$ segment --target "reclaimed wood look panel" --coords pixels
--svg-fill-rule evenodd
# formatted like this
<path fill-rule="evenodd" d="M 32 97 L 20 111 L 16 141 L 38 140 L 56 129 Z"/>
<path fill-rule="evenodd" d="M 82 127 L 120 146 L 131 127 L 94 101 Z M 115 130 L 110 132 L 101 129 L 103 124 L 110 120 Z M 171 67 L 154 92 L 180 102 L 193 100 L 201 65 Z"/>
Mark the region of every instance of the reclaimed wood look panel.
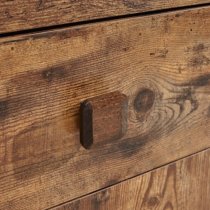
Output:
<path fill-rule="evenodd" d="M 171 164 L 134 178 L 98 192 L 54 208 L 52 210 L 128 210 L 149 210 L 153 209 L 158 210 L 174 209 L 181 210 L 210 210 L 210 204 L 209 200 L 210 194 L 210 149 Z"/>
<path fill-rule="evenodd" d="M 45 209 L 108 186 L 206 148 L 210 146 L 210 23 L 210 7 L 204 8 L 144 17 L 95 24 L 36 34 L 0 39 L 0 180 L 0 209 Z M 101 144 L 89 150 L 85 150 L 80 144 L 79 129 L 79 115 L 80 101 L 115 91 L 119 91 L 128 97 L 128 118 L 127 131 L 122 139 Z"/>
<path fill-rule="evenodd" d="M 12 1 L 4 0 L 0 0 L 0 34 L 8 32 L 49 26 L 89 20 L 94 19 L 104 18 L 106 17 L 124 15 L 149 11 L 192 5 L 202 4 L 206 3 L 210 3 L 210 0 L 141 0 L 75 0 L 18 0 Z"/>

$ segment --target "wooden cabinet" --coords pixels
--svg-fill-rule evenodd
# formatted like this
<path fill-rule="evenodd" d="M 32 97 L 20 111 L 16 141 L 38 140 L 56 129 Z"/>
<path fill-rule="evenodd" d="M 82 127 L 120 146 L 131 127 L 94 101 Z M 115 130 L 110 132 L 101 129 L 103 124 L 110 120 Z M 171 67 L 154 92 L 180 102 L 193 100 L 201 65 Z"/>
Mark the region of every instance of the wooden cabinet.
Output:
<path fill-rule="evenodd" d="M 155 209 L 159 210 L 168 209 L 186 209 L 184 210 L 201 209 L 206 210 L 210 209 L 209 195 L 210 193 L 210 170 L 209 166 L 210 162 L 210 150 L 206 150 L 204 151 L 163 167 L 151 171 L 147 173 L 125 181 L 114 186 L 89 195 L 71 202 L 62 205 L 52 209 L 57 210 L 96 210 L 108 210 L 112 209 L 125 210 L 144 210 Z"/>
<path fill-rule="evenodd" d="M 208 202 L 210 182 L 209 171 L 210 119 L 210 9 L 208 1 L 187 0 L 183 1 L 120 1 L 69 1 L 29 1 L 0 1 L 0 42 L 0 209 L 7 210 L 64 208 L 71 209 L 114 209 L 177 209 L 208 210 L 210 206 Z M 95 141 L 85 148 L 81 145 L 81 128 L 87 128 L 88 121 L 93 133 L 91 134 Z M 87 100 L 91 103 L 94 114 L 81 125 L 81 103 Z M 84 139 L 88 136 L 85 132 Z"/>

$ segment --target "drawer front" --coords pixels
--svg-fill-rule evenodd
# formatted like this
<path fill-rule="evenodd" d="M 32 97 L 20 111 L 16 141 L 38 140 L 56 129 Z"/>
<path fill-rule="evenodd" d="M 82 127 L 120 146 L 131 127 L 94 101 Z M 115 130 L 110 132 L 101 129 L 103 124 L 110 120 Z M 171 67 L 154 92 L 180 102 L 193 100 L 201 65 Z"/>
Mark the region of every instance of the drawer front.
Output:
<path fill-rule="evenodd" d="M 210 96 L 209 92 L 210 82 L 210 7 L 195 10 L 191 10 L 108 22 L 27 35 L 1 39 L 0 44 L 0 175 L 0 209 L 45 209 L 108 186 L 206 148 L 210 146 Z M 80 102 L 90 98 L 110 93 L 118 91 L 126 96 L 128 100 L 128 111 L 127 130 L 121 139 L 105 141 L 88 150 L 84 149 L 80 143 L 80 123 L 79 114 Z"/>
<path fill-rule="evenodd" d="M 14 1 L 2 0 L 0 2 L 0 34 L 4 33 L 49 26 L 62 24 L 66 24 L 76 22 L 86 21 L 96 19 L 132 14 L 157 10 L 187 6 L 192 6 L 205 4 L 209 4 L 210 0 L 141 0 L 91 0 L 93 1 L 85 0 L 75 0 L 77 1 L 69 0 L 49 0 L 51 1 L 43 0 L 18 0 Z"/>
<path fill-rule="evenodd" d="M 174 163 L 137 177 L 108 188 L 66 204 L 53 208 L 53 210 L 96 210 L 141 210 L 149 210 L 153 209 L 160 210 L 166 209 L 205 210 L 210 209 L 210 204 L 209 200 L 210 194 L 210 150 L 206 150 L 193 156 L 180 160 Z"/>

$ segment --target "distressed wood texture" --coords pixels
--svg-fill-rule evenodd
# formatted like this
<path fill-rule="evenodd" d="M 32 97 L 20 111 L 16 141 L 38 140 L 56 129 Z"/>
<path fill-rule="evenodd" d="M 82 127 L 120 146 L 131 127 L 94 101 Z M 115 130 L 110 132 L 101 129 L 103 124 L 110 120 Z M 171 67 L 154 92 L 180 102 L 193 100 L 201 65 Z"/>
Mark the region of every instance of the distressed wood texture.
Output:
<path fill-rule="evenodd" d="M 53 210 L 153 210 L 151 209 L 160 210 L 172 209 L 183 210 L 210 210 L 210 204 L 209 200 L 210 194 L 210 149 L 202 152 L 153 171 L 121 183 L 114 186 L 66 204 L 53 208 Z"/>
<path fill-rule="evenodd" d="M 210 0 L 141 0 L 75 0 L 18 0 L 12 1 L 4 0 L 0 0 L 0 33 L 29 29 L 69 23 L 94 19 L 117 16 L 156 10 L 179 7 L 184 6 L 201 4 L 210 3 Z"/>
<path fill-rule="evenodd" d="M 210 7 L 192 10 L 101 23 L 36 34 L 0 39 L 0 189 L 0 209 L 44 209 L 78 197 L 118 182 L 206 148 L 210 147 Z M 92 97 L 108 93 L 118 91 L 128 96 L 128 123 L 127 131 L 122 139 L 101 144 L 90 150 L 86 150 L 80 145 L 79 130 L 79 114 L 80 102 Z"/>

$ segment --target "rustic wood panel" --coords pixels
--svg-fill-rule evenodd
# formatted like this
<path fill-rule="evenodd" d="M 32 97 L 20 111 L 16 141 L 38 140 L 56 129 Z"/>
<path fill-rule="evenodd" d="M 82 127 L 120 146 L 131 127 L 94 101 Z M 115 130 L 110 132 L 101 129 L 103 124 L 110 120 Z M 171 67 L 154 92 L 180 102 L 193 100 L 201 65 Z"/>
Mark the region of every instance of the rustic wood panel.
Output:
<path fill-rule="evenodd" d="M 210 149 L 202 152 L 153 171 L 121 183 L 114 186 L 66 204 L 53 208 L 55 210 L 122 210 L 147 210 L 151 209 L 160 210 L 166 209 L 189 210 L 210 210 L 210 204 L 209 200 L 210 194 Z"/>
<path fill-rule="evenodd" d="M 203 8 L 198 10 L 193 10 L 101 23 L 36 34 L 0 39 L 0 180 L 0 209 L 44 209 L 70 200 L 136 175 L 190 154 L 204 149 L 210 146 L 210 49 L 210 8 Z M 80 145 L 79 130 L 79 112 L 80 102 L 86 99 L 115 91 L 119 91 L 128 96 L 128 123 L 127 132 L 122 139 L 99 144 L 90 150 L 86 150 Z"/>
<path fill-rule="evenodd" d="M 47 26 L 63 24 L 94 19 L 124 15 L 142 12 L 171 8 L 190 5 L 195 5 L 199 4 L 210 3 L 210 0 L 141 0 L 75 0 L 77 1 L 71 0 L 18 0 L 12 1 L 4 0 L 0 0 L 0 33 L 43 27 Z"/>

